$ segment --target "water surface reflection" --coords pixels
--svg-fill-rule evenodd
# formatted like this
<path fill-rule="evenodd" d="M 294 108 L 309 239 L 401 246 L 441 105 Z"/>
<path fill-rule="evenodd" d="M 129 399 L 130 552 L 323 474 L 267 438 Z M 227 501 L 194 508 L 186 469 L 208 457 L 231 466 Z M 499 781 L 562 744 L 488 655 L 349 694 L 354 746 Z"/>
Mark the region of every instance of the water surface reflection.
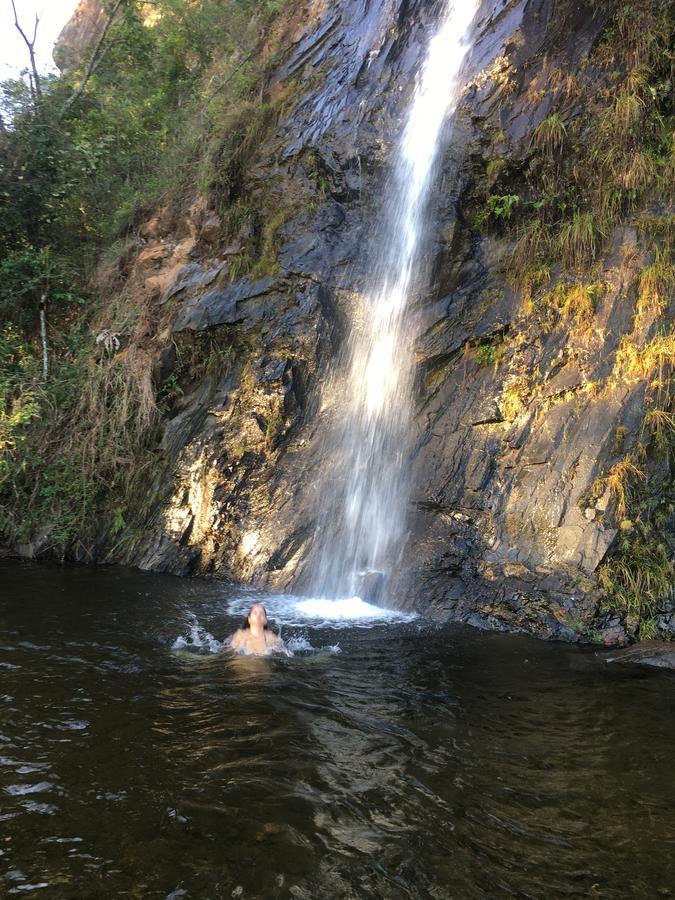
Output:
<path fill-rule="evenodd" d="M 425 629 L 419 621 L 350 629 L 285 627 L 284 637 L 299 639 L 298 646 L 335 649 L 283 659 L 249 659 L 171 649 L 193 622 L 220 640 L 237 625 L 224 586 L 116 570 L 86 570 L 3 562 L 0 653 L 0 868 L 4 892 L 57 898 L 154 897 L 334 898 L 631 897 L 667 896 L 675 882 L 672 753 L 675 735 L 674 680 L 669 673 L 610 668 L 590 651 L 471 631 Z"/>

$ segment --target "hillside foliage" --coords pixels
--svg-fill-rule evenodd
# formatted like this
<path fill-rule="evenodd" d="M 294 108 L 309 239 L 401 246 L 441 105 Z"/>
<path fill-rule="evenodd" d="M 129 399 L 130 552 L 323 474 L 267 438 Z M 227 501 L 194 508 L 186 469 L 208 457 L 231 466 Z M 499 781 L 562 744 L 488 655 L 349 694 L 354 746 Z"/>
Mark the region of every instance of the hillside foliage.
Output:
<path fill-rule="evenodd" d="M 156 207 L 168 203 L 176 206 L 194 193 L 197 177 L 205 190 L 226 194 L 234 176 L 244 178 L 241 147 L 259 122 L 251 110 L 266 109 L 263 90 L 269 71 L 259 52 L 282 8 L 282 0 L 155 0 L 151 6 L 141 0 L 122 0 L 89 78 L 90 60 L 86 53 L 78 68 L 58 77 L 42 77 L 37 94 L 24 78 L 0 84 L 3 128 L 0 132 L 0 350 L 0 533 L 9 541 L 26 540 L 40 528 L 49 527 L 56 547 L 89 540 L 101 534 L 101 519 L 109 519 L 115 532 L 123 527 L 128 495 L 141 473 L 158 469 L 157 428 L 160 412 L 148 387 L 127 376 L 94 341 L 89 325 L 102 304 L 93 275 L 103 252 L 114 257 Z M 40 308 L 46 313 L 49 371 L 45 378 L 40 327 Z"/>

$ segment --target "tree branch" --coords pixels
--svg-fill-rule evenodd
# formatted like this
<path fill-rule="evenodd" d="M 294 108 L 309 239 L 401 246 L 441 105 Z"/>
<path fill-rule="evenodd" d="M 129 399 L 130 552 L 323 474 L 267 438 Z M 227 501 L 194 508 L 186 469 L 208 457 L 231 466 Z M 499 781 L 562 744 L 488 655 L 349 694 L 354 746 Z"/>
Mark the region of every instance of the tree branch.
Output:
<path fill-rule="evenodd" d="M 38 26 L 40 20 L 36 13 L 35 20 L 34 31 L 32 40 L 30 40 L 20 25 L 16 8 L 15 0 L 11 0 L 12 7 L 14 14 L 14 23 L 28 49 L 30 60 L 33 78 L 31 86 L 31 93 L 35 107 L 37 108 L 41 102 L 42 98 L 41 86 L 36 64 L 34 48 L 36 42 Z"/>
<path fill-rule="evenodd" d="M 89 61 L 87 68 L 79 86 L 63 105 L 60 116 L 62 116 L 82 95 L 90 78 L 95 72 L 97 68 L 104 56 L 108 48 L 101 49 L 114 19 L 124 0 L 116 0 L 111 10 L 107 21 L 95 46 Z"/>

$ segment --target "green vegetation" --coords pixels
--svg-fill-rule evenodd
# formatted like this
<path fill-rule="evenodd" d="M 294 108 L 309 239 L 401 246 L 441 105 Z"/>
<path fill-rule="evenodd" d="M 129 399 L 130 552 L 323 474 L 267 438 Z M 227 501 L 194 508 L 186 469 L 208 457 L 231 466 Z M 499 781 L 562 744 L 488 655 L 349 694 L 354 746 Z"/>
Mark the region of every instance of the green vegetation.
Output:
<path fill-rule="evenodd" d="M 512 194 L 500 196 L 492 194 L 488 197 L 486 208 L 479 211 L 474 220 L 474 224 L 479 230 L 483 230 L 490 221 L 497 220 L 506 220 L 510 219 L 514 208 L 520 201 L 520 196 Z"/>
<path fill-rule="evenodd" d="M 564 265 L 575 270 L 581 270 L 595 259 L 603 234 L 591 212 L 581 212 L 575 209 L 571 218 L 561 223 L 558 239 L 558 245 L 560 257 Z"/>
<path fill-rule="evenodd" d="M 558 106 L 538 125 L 531 136 L 529 158 L 488 166 L 481 199 L 479 187 L 475 200 L 480 204 L 474 215 L 474 224 L 480 231 L 489 226 L 516 231 L 517 241 L 512 268 L 513 282 L 527 294 L 544 286 L 543 272 L 561 264 L 582 274 L 598 256 L 611 229 L 655 191 L 664 200 L 671 198 L 675 163 L 673 140 L 671 21 L 669 6 L 664 0 L 648 0 L 643 4 L 619 3 L 601 41 L 587 63 L 597 74 L 591 79 L 564 78 L 561 72 L 552 71 L 550 81 L 558 88 Z M 503 136 L 495 135 L 494 142 L 499 145 Z M 606 84 L 599 92 L 598 80 Z"/>
<path fill-rule="evenodd" d="M 672 476 L 675 465 L 675 417 L 673 413 L 673 368 L 675 364 L 675 336 L 656 335 L 641 351 L 637 351 L 629 339 L 624 341 L 616 360 L 623 378 L 648 378 L 647 406 L 643 421 L 641 442 L 628 454 L 611 467 L 607 475 L 596 484 L 594 492 L 597 497 L 607 487 L 615 505 L 615 518 L 619 531 L 618 545 L 599 570 L 600 582 L 606 592 L 606 605 L 626 618 L 627 627 L 641 640 L 659 636 L 654 618 L 662 605 L 673 599 L 675 587 L 675 549 L 672 526 L 675 515 L 675 486 Z M 663 478 L 664 466 L 670 474 Z"/>
<path fill-rule="evenodd" d="M 35 363 L 29 346 L 15 327 L 9 324 L 0 331 L 0 455 L 0 483 L 8 477 L 11 472 L 10 457 L 16 453 L 18 446 L 26 440 L 26 428 L 33 419 L 39 416 L 39 405 L 34 390 L 16 391 L 17 386 L 21 384 Z"/>
<path fill-rule="evenodd" d="M 77 552 L 84 556 L 103 538 L 123 532 L 139 509 L 138 497 L 163 463 L 159 447 L 162 420 L 198 374 L 215 377 L 233 362 L 232 337 L 197 340 L 162 386 L 154 384 L 156 350 L 143 343 L 142 330 L 158 326 L 126 290 L 119 274 L 134 247 L 139 226 L 159 207 L 178 210 L 194 198 L 195 178 L 211 206 L 221 213 L 225 240 L 248 227 L 254 234 L 250 247 L 234 259 L 233 270 L 273 270 L 282 217 L 272 218 L 249 197 L 248 175 L 289 96 L 289 88 L 277 88 L 273 98 L 266 96 L 266 80 L 279 52 L 273 24 L 284 4 L 278 0 L 156 0 L 151 7 L 140 0 L 122 0 L 102 43 L 74 69 L 61 76 L 33 79 L 33 89 L 21 79 L 0 85 L 0 320 L 9 323 L 0 329 L 0 540 L 26 540 L 40 530 L 48 532 L 50 545 L 61 552 L 78 540 Z M 128 336 L 125 344 L 104 335 L 120 331 Z M 94 278 L 105 247 L 104 274 Z"/>
<path fill-rule="evenodd" d="M 656 244 L 655 249 L 655 255 L 654 262 L 642 270 L 639 276 L 638 293 L 635 314 L 634 330 L 638 331 L 643 327 L 644 321 L 648 316 L 661 316 L 666 310 L 668 304 L 675 295 L 675 266 L 671 261 L 670 248 L 668 244 L 664 245 L 666 249 Z"/>
<path fill-rule="evenodd" d="M 500 335 L 480 344 L 476 348 L 475 356 L 476 364 L 481 367 L 484 366 L 491 366 L 496 370 L 504 358 L 506 350 L 503 340 L 503 335 Z"/>
<path fill-rule="evenodd" d="M 672 548 L 658 538 L 653 525 L 641 523 L 631 531 L 621 531 L 615 554 L 600 567 L 599 574 L 600 582 L 606 593 L 606 607 L 620 613 L 625 619 L 628 630 L 642 640 L 659 637 L 655 617 L 662 603 L 672 600 L 675 581 L 675 568 L 672 561 Z"/>
<path fill-rule="evenodd" d="M 285 424 L 282 412 L 281 405 L 273 408 L 267 419 L 265 434 L 265 438 L 266 444 L 269 449 L 273 449 L 283 431 Z"/>
<path fill-rule="evenodd" d="M 4 118 L 9 114 L 13 126 L 3 133 L 0 148 L 0 189 L 7 204 L 0 222 L 0 241 L 5 252 L 24 242 L 66 250 L 95 250 L 138 223 L 155 204 L 180 196 L 190 187 L 198 161 L 208 154 L 214 126 L 249 120 L 260 90 L 260 75 L 254 75 L 250 57 L 256 47 L 258 29 L 267 24 L 277 8 L 269 3 L 240 0 L 223 5 L 214 0 L 191 4 L 178 0 L 161 0 L 153 5 L 153 26 L 146 25 L 147 6 L 135 0 L 126 0 L 109 32 L 105 52 L 81 95 L 76 96 L 85 74 L 81 71 L 42 81 L 42 100 L 37 106 L 23 81 L 3 84 Z M 244 143 L 254 143 L 258 136 L 241 126 L 227 129 L 229 141 L 242 155 Z"/>
<path fill-rule="evenodd" d="M 279 263 L 277 257 L 279 246 L 279 238 L 281 229 L 293 212 L 290 208 L 283 208 L 269 219 L 262 230 L 262 237 L 259 258 L 251 269 L 252 276 L 256 278 L 275 274 L 279 269 Z"/>
<path fill-rule="evenodd" d="M 78 538 L 84 553 L 90 548 L 82 542 L 96 537 L 96 516 L 111 511 L 136 491 L 151 467 L 157 463 L 156 434 L 157 417 L 153 386 L 135 371 L 141 361 L 130 359 L 123 363 L 104 354 L 100 359 L 93 358 L 85 329 L 73 326 L 63 341 L 54 340 L 54 363 L 49 379 L 43 380 L 41 366 L 29 343 L 12 328 L 5 328 L 0 339 L 0 427 L 3 440 L 0 449 L 0 530 L 13 540 L 26 540 L 40 529 L 48 529 L 51 542 L 60 546 Z"/>

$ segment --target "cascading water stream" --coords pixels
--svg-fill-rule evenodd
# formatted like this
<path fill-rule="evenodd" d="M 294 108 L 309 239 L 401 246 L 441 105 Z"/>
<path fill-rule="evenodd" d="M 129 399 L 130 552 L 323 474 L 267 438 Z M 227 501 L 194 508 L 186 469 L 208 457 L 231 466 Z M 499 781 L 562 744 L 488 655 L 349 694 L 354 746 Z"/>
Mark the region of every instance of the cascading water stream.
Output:
<path fill-rule="evenodd" d="M 315 596 L 336 597 L 367 593 L 366 579 L 385 584 L 388 570 L 401 550 L 406 529 L 405 512 L 409 489 L 406 462 L 410 429 L 412 350 L 404 313 L 413 280 L 417 275 L 426 211 L 444 127 L 458 100 L 460 72 L 470 45 L 468 37 L 479 0 L 449 0 L 444 9 L 439 30 L 430 42 L 427 57 L 420 74 L 386 188 L 381 211 L 381 236 L 370 249 L 372 264 L 371 286 L 365 293 L 360 322 L 354 322 L 346 350 L 346 384 L 333 381 L 333 394 L 343 393 L 347 406 L 338 432 L 329 451 L 335 465 L 321 489 L 323 513 L 317 532 L 312 567 L 311 593 Z"/>

